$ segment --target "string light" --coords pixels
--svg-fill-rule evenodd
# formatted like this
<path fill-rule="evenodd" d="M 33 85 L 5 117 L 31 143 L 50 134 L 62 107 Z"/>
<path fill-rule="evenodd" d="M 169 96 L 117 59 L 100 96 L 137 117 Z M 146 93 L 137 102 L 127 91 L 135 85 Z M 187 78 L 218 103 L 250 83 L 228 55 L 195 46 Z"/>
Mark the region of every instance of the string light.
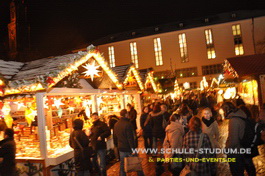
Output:
<path fill-rule="evenodd" d="M 53 77 L 53 82 L 49 84 L 45 82 L 46 83 L 41 84 L 42 83 L 30 83 L 29 85 L 25 85 L 25 83 L 20 84 L 18 88 L 15 88 L 11 86 L 5 90 L 5 95 L 16 94 L 17 94 L 25 92 L 32 92 L 47 89 L 42 84 L 46 84 L 47 88 L 51 88 L 55 85 L 65 77 L 68 76 L 78 69 L 78 67 L 86 62 L 91 58 L 94 58 L 97 62 L 107 74 L 113 82 L 117 87 L 118 89 L 122 89 L 123 85 L 119 82 L 117 77 L 114 73 L 110 68 L 103 57 L 102 57 L 100 53 L 93 51 L 95 50 L 90 50 L 83 56 L 79 59 L 72 63 L 69 63 L 67 67 L 64 69 L 60 71 L 58 71 L 57 75 Z M 16 81 L 11 81 L 10 85 L 12 85 L 13 84 L 11 83 Z M 32 80 L 35 81 L 37 80 Z"/>
<path fill-rule="evenodd" d="M 153 75 L 153 71 L 149 72 L 147 77 L 146 84 L 145 84 L 146 86 L 148 82 L 150 82 L 152 86 L 155 93 L 159 92 L 158 91 L 157 85 L 155 84 Z"/>
<path fill-rule="evenodd" d="M 127 84 L 131 73 L 132 72 L 141 90 L 144 90 L 144 88 L 143 84 L 139 75 L 139 73 L 134 66 L 135 65 L 132 65 L 129 70 L 126 76 L 126 79 L 124 80 L 124 84 Z"/>

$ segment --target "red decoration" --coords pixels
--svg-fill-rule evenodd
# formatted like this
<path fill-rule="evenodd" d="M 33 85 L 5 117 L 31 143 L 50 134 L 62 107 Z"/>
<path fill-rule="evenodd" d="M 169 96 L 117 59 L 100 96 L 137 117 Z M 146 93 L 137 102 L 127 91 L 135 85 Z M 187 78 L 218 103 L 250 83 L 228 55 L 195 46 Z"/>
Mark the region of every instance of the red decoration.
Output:
<path fill-rule="evenodd" d="M 52 80 L 54 79 L 50 77 L 48 77 L 46 81 L 48 84 L 56 83 Z"/>
<path fill-rule="evenodd" d="M 100 52 L 98 48 L 97 47 L 94 51 L 96 52 L 94 53 L 99 53 Z"/>
<path fill-rule="evenodd" d="M 3 102 L 0 102 L 0 108 L 1 110 L 4 104 Z"/>
<path fill-rule="evenodd" d="M 0 93 L 1 91 L 3 95 L 5 91 L 4 90 L 4 86 L 0 86 Z"/>
<path fill-rule="evenodd" d="M 47 99 L 46 103 L 51 106 L 54 104 L 54 100 L 50 97 L 47 97 L 48 101 Z"/>

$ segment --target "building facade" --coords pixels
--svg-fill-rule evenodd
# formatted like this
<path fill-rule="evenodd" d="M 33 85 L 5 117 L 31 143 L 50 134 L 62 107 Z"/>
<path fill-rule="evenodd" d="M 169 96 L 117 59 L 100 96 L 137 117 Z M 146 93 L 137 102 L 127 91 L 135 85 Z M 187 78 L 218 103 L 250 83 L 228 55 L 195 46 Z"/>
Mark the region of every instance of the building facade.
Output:
<path fill-rule="evenodd" d="M 222 74 L 223 70 L 222 65 L 225 59 L 230 57 L 255 54 L 261 52 L 265 38 L 265 11 L 240 11 L 238 12 L 220 14 L 213 16 L 178 22 L 170 24 L 136 30 L 118 34 L 111 35 L 98 40 L 94 42 L 98 47 L 100 51 L 104 53 L 105 58 L 109 60 L 110 65 L 118 66 L 130 63 L 134 63 L 138 69 L 153 68 L 156 74 L 157 79 L 161 79 L 177 77 L 180 84 L 185 82 L 189 82 L 192 88 L 198 87 L 204 75 L 209 80 Z"/>

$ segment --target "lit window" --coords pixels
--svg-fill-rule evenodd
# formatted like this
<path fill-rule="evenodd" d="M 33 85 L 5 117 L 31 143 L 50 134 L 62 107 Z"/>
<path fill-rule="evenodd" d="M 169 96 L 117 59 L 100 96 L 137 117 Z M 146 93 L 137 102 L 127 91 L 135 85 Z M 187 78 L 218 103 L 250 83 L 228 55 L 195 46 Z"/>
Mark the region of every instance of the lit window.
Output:
<path fill-rule="evenodd" d="M 179 34 L 179 42 L 180 50 L 181 58 L 181 62 L 186 62 L 190 61 L 188 59 L 187 48 L 186 37 L 185 33 L 181 33 L 183 34 Z"/>
<path fill-rule="evenodd" d="M 215 50 L 214 45 L 212 31 L 211 29 L 206 29 L 205 32 L 206 41 L 207 53 L 208 59 L 212 59 L 216 58 Z"/>
<path fill-rule="evenodd" d="M 109 55 L 109 59 L 110 67 L 115 67 L 115 61 L 114 50 L 114 46 L 110 46 L 109 48 L 108 46 Z"/>
<path fill-rule="evenodd" d="M 134 42 L 130 43 L 131 56 L 132 62 L 133 63 L 134 63 L 136 68 L 140 67 L 139 66 L 138 62 L 137 47 L 136 42 Z"/>
<path fill-rule="evenodd" d="M 237 25 L 233 25 L 232 28 L 234 38 L 235 52 L 236 55 L 243 55 L 244 53 L 243 45 L 242 40 L 242 36 L 240 24 L 235 24 Z"/>
<path fill-rule="evenodd" d="M 162 65 L 163 65 L 162 52 L 161 42 L 160 38 L 155 38 L 154 41 L 154 48 L 155 54 L 156 64 L 157 66 Z"/>

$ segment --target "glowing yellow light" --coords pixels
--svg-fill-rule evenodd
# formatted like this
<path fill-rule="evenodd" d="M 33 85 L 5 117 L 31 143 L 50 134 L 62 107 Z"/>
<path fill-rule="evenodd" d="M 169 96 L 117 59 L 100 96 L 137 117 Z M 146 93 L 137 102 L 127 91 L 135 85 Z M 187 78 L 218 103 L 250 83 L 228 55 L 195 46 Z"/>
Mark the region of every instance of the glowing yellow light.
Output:
<path fill-rule="evenodd" d="M 100 66 L 96 66 L 95 63 L 95 62 L 94 60 L 91 64 L 87 64 L 84 66 L 83 67 L 87 69 L 85 72 L 82 73 L 86 75 L 84 76 L 90 76 L 92 81 L 93 81 L 94 75 L 100 76 L 97 74 L 101 71 L 97 70 Z"/>
<path fill-rule="evenodd" d="M 200 87 L 202 91 L 203 90 L 207 88 L 208 88 L 208 82 L 206 80 L 205 75 L 200 83 Z"/>
<path fill-rule="evenodd" d="M 144 90 L 144 87 L 138 72 L 134 66 L 131 66 L 131 67 L 128 72 L 125 80 L 124 83 L 125 85 L 127 83 L 130 76 L 131 71 L 133 73 L 136 80 L 141 90 Z"/>
<path fill-rule="evenodd" d="M 185 89 L 190 89 L 190 83 L 188 82 L 187 82 L 183 83 L 184 90 Z"/>
<path fill-rule="evenodd" d="M 3 107 L 2 110 L 2 111 L 5 116 L 9 115 L 9 114 L 11 110 L 10 106 L 8 102 L 5 102 Z"/>
<path fill-rule="evenodd" d="M 153 72 L 149 72 L 145 83 L 145 86 L 147 86 L 148 82 L 150 82 L 152 86 L 155 93 L 159 92 L 158 91 L 157 85 L 155 84 L 154 80 L 155 78 L 153 76 Z"/>
<path fill-rule="evenodd" d="M 226 99 L 234 98 L 236 95 L 236 88 L 234 87 L 230 87 L 232 88 L 227 88 L 227 89 L 224 94 L 223 97 Z"/>
<path fill-rule="evenodd" d="M 33 108 L 27 108 L 25 111 L 25 117 L 27 122 L 30 127 L 32 123 L 32 121 L 36 120 L 35 119 L 36 114 L 37 116 L 37 111 L 32 109 Z"/>
<path fill-rule="evenodd" d="M 0 86 L 1 86 L 5 85 L 4 81 L 0 79 Z"/>

